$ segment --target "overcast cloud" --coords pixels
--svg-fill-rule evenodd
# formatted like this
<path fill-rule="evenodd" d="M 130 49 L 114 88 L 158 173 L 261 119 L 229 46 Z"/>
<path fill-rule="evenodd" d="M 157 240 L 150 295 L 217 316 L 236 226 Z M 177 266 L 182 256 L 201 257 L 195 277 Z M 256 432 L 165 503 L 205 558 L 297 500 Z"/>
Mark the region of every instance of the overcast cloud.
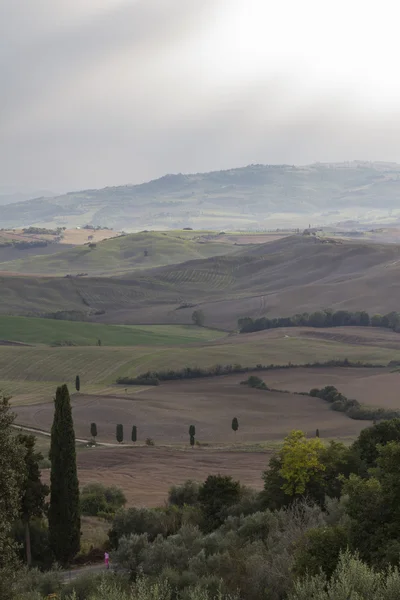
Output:
<path fill-rule="evenodd" d="M 281 0 L 273 3 L 257 0 L 0 0 L 0 186 L 60 191 L 141 182 L 171 172 L 198 172 L 255 163 L 279 163 L 302 164 L 318 161 L 365 160 L 400 161 L 400 81 L 397 62 L 400 50 L 394 1 L 337 0 L 334 4 L 315 0 Z"/>

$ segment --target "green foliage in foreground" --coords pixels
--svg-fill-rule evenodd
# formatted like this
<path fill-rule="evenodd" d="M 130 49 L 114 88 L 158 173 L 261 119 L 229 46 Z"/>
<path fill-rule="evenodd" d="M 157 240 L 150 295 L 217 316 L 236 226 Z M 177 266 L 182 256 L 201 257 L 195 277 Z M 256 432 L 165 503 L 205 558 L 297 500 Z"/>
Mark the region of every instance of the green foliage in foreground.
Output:
<path fill-rule="evenodd" d="M 288 600 L 395 600 L 400 598 L 400 573 L 397 567 L 380 571 L 376 571 L 360 560 L 357 555 L 353 555 L 345 551 L 340 557 L 338 564 L 329 580 L 324 572 L 294 583 L 294 589 L 288 596 Z"/>

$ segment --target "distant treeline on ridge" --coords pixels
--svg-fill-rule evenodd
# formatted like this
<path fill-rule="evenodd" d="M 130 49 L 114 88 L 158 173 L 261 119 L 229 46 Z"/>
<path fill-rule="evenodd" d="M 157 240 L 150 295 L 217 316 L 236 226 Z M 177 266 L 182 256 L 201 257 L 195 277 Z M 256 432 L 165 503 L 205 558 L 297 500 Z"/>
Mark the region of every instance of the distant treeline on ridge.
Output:
<path fill-rule="evenodd" d="M 283 327 L 298 327 L 303 326 L 319 328 L 324 328 L 346 326 L 380 327 L 392 329 L 393 331 L 400 332 L 400 313 L 395 311 L 389 313 L 384 315 L 376 314 L 371 316 L 365 311 L 360 311 L 354 312 L 343 310 L 334 311 L 329 309 L 309 313 L 296 314 L 291 317 L 284 317 L 272 318 L 262 317 L 254 320 L 250 317 L 240 318 L 238 322 L 240 333 L 247 333 Z"/>

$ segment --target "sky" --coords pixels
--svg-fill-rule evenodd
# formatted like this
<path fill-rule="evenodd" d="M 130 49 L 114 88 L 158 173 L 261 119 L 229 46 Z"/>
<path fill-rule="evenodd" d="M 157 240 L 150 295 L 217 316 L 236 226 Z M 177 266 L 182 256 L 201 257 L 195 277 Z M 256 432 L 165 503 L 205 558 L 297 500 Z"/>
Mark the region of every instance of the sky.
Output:
<path fill-rule="evenodd" d="M 395 0 L 337 0 L 329 3 L 318 0 L 280 0 L 276 2 L 253 0 L 0 0 L 0 187 L 22 190 L 48 189 L 57 192 L 143 182 L 169 173 L 217 170 L 254 163 L 279 164 L 303 164 L 352 160 L 400 161 L 400 80 L 397 60 L 400 50 Z"/>

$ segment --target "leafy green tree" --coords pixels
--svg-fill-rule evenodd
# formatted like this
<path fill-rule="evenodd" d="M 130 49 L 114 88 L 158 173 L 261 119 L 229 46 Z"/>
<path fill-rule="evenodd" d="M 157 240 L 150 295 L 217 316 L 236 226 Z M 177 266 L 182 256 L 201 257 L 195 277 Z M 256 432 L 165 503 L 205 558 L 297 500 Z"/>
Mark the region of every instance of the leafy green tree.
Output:
<path fill-rule="evenodd" d="M 198 504 L 199 490 L 200 487 L 198 483 L 192 480 L 188 480 L 181 485 L 177 486 L 172 486 L 169 491 L 168 496 L 168 504 L 178 506 L 182 508 L 186 505 L 191 506 Z"/>
<path fill-rule="evenodd" d="M 232 420 L 232 425 L 231 423 L 232 430 L 236 433 L 239 427 L 238 419 L 235 416 Z"/>
<path fill-rule="evenodd" d="M 322 570 L 329 578 L 336 568 L 339 559 L 340 553 L 345 551 L 348 546 L 348 536 L 346 528 L 340 525 L 335 526 L 314 528 L 307 531 L 304 537 L 301 541 L 295 553 L 295 563 L 294 572 L 298 575 L 302 576 L 307 575 L 316 575 Z"/>
<path fill-rule="evenodd" d="M 90 432 L 93 439 L 95 440 L 98 434 L 96 422 L 92 422 L 90 428 Z"/>
<path fill-rule="evenodd" d="M 384 445 L 392 441 L 400 442 L 400 419 L 395 418 L 387 421 L 383 421 L 370 427 L 363 429 L 356 440 L 353 445 L 353 449 L 358 452 L 362 461 L 364 461 L 367 468 L 374 467 L 379 454 L 379 446 Z"/>
<path fill-rule="evenodd" d="M 32 562 L 30 523 L 31 519 L 35 517 L 40 518 L 44 515 L 46 508 L 45 499 L 49 492 L 49 486 L 42 484 L 39 463 L 43 458 L 40 452 L 35 452 L 35 437 L 32 435 L 19 434 L 17 437 L 18 443 L 24 448 L 25 452 L 24 460 L 25 464 L 25 477 L 22 490 L 20 509 L 20 514 L 25 530 L 25 542 L 26 560 L 29 567 Z"/>
<path fill-rule="evenodd" d="M 21 492 L 25 475 L 24 454 L 24 449 L 13 434 L 11 426 L 16 416 L 10 412 L 9 403 L 7 397 L 0 397 L 0 568 L 4 568 L 11 564 L 15 558 L 15 550 L 10 538 L 13 523 L 18 519 L 20 508 L 20 500 Z"/>
<path fill-rule="evenodd" d="M 194 425 L 190 425 L 189 430 L 189 436 L 195 436 L 196 434 L 196 430 Z"/>
<path fill-rule="evenodd" d="M 284 480 L 282 488 L 285 493 L 291 496 L 305 493 L 306 486 L 312 477 L 323 472 L 326 468 L 321 461 L 321 452 L 323 449 L 323 445 L 319 438 L 307 439 L 302 431 L 292 431 L 290 435 L 286 437 L 280 454 L 281 458 L 281 475 Z"/>
<path fill-rule="evenodd" d="M 131 435 L 131 439 L 134 444 L 137 440 L 137 426 L 135 425 L 133 425 Z"/>
<path fill-rule="evenodd" d="M 223 523 L 226 509 L 239 502 L 241 490 L 239 482 L 233 480 L 230 476 L 214 475 L 210 475 L 201 486 L 199 492 L 199 502 L 205 518 L 205 529 L 209 531 L 217 528 Z"/>
<path fill-rule="evenodd" d="M 205 320 L 205 316 L 202 310 L 195 310 L 192 314 L 192 320 L 194 324 L 200 327 L 204 326 Z"/>
<path fill-rule="evenodd" d="M 49 535 L 50 543 L 55 559 L 62 565 L 67 565 L 79 551 L 80 545 L 80 513 L 79 486 L 77 474 L 75 440 L 70 398 L 68 387 L 64 384 L 56 390 L 54 419 L 51 434 L 50 458 L 51 462 L 49 523 Z"/>
<path fill-rule="evenodd" d="M 80 379 L 79 375 L 76 376 L 75 385 L 76 391 L 79 392 L 80 390 Z"/>
<path fill-rule="evenodd" d="M 119 443 L 122 443 L 123 441 L 123 425 L 121 424 L 117 424 L 116 429 L 116 438 Z"/>

